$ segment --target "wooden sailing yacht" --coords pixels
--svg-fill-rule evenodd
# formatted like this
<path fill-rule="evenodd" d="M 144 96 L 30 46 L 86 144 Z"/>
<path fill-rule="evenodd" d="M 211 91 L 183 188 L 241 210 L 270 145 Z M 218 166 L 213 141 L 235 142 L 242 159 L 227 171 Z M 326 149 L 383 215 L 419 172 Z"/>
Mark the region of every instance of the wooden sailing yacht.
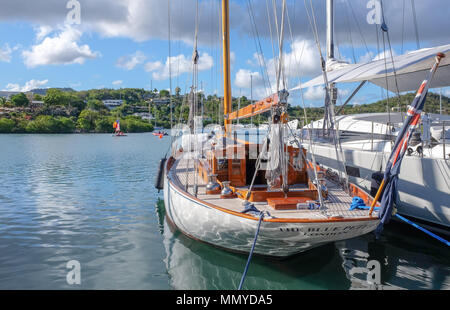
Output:
<path fill-rule="evenodd" d="M 276 257 L 286 257 L 331 242 L 352 238 L 372 232 L 380 222 L 376 211 L 369 215 L 369 210 L 361 209 L 349 210 L 354 197 L 365 205 L 371 205 L 374 199 L 356 185 L 339 181 L 327 171 L 307 159 L 307 151 L 298 144 L 297 147 L 286 144 L 288 132 L 287 102 L 288 92 L 283 90 L 263 100 L 233 112 L 231 108 L 230 51 L 229 38 L 229 0 L 222 0 L 223 61 L 224 83 L 224 125 L 222 133 L 198 133 L 191 127 L 188 133 L 174 140 L 171 156 L 166 160 L 162 161 L 159 188 L 163 187 L 167 219 L 184 234 L 197 240 L 228 250 L 240 252 L 250 252 L 256 231 L 259 236 L 254 250 L 257 254 Z M 257 115 L 271 110 L 271 121 L 267 138 L 253 141 L 245 134 L 245 139 L 240 139 L 232 126 L 232 121 Z"/>

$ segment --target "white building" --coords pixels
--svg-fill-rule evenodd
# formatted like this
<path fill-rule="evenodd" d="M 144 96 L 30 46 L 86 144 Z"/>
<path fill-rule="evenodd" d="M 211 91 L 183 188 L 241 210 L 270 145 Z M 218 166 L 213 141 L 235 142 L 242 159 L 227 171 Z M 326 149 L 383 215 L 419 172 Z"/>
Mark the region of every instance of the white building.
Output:
<path fill-rule="evenodd" d="M 122 100 L 103 100 L 103 104 L 109 109 L 114 109 L 112 108 L 118 107 L 122 105 L 124 101 Z"/>
<path fill-rule="evenodd" d="M 135 116 L 139 117 L 144 120 L 148 120 L 149 121 L 154 119 L 153 115 L 149 113 L 134 113 L 133 116 Z"/>

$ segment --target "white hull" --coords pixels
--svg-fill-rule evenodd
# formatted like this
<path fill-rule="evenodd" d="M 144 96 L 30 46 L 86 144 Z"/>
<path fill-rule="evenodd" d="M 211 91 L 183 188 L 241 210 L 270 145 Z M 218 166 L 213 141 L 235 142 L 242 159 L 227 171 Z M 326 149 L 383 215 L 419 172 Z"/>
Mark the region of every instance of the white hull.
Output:
<path fill-rule="evenodd" d="M 258 223 L 258 218 L 238 215 L 227 212 L 196 199 L 173 184 L 166 174 L 164 188 L 164 199 L 168 218 L 181 232 L 190 237 L 218 247 L 237 252 L 249 252 L 253 242 Z M 262 222 L 255 250 L 255 254 L 277 257 L 287 257 L 327 243 L 356 237 L 373 231 L 379 223 L 379 219 L 351 220 L 339 222 L 334 221 L 300 222 L 291 221 L 281 222 L 274 221 L 269 218 Z"/>
<path fill-rule="evenodd" d="M 450 227 L 450 161 L 436 158 L 421 158 L 417 156 L 405 156 L 403 160 L 398 184 L 399 192 L 399 200 L 397 204 L 399 213 L 408 216 L 430 223 Z M 349 176 L 350 181 L 365 189 L 370 191 L 371 185 L 371 177 L 374 172 L 379 172 L 380 166 L 384 168 L 389 156 L 387 152 L 379 152 L 365 151 L 345 148 L 343 144 L 347 166 L 358 168 L 360 177 Z M 336 152 L 334 146 L 325 144 L 316 143 L 314 146 L 314 152 L 317 162 L 325 167 L 337 170 L 339 166 L 342 170 L 342 165 L 338 166 L 336 159 Z"/>

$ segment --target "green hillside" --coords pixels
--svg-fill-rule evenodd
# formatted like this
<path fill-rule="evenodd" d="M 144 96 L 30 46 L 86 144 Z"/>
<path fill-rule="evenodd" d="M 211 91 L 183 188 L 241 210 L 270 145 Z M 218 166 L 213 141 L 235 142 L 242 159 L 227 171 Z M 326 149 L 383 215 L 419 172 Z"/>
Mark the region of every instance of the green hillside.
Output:
<path fill-rule="evenodd" d="M 46 89 L 43 96 L 38 92 L 31 97 L 22 93 L 14 95 L 9 98 L 0 98 L 0 133 L 30 133 L 111 132 L 113 121 L 120 118 L 124 129 L 130 132 L 152 131 L 154 126 L 170 128 L 170 120 L 169 91 L 148 90 L 127 88 L 128 89 L 96 89 L 84 91 L 78 91 L 59 89 Z M 199 112 L 203 102 L 203 111 L 205 125 L 212 123 L 223 124 L 223 99 L 217 96 L 198 94 Z M 188 96 L 180 94 L 180 90 L 177 86 L 175 93 L 172 97 L 174 125 L 179 122 L 186 123 L 189 116 Z M 386 112 L 388 107 L 386 99 L 373 103 L 361 105 L 348 105 L 343 109 L 342 114 L 348 114 Z M 398 97 L 389 98 L 389 110 L 394 111 L 405 111 L 414 98 L 413 92 Z M 440 99 L 438 94 L 429 93 L 425 107 L 425 112 L 440 113 Z M 306 109 L 308 121 L 321 119 L 325 113 L 323 107 Z M 296 105 L 290 105 L 288 111 L 291 119 L 304 120 L 304 113 L 302 108 Z M 270 115 L 268 112 L 250 119 L 240 120 L 243 125 L 251 122 L 256 125 L 267 122 Z M 104 106 L 103 101 L 108 99 L 122 99 L 124 104 L 111 110 Z M 237 110 L 239 106 L 244 107 L 252 103 L 245 97 L 233 98 L 233 110 Z M 448 97 L 442 96 L 442 112 L 447 114 L 450 110 L 450 101 Z M 140 119 L 142 114 L 154 116 L 151 121 Z M 337 105 L 336 112 L 341 108 Z"/>

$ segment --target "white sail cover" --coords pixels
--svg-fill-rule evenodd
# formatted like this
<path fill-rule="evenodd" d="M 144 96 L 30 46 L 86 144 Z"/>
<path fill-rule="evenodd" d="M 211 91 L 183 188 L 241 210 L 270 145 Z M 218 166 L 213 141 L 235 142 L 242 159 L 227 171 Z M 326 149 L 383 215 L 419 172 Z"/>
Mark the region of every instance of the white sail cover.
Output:
<path fill-rule="evenodd" d="M 350 64 L 340 69 L 327 72 L 329 83 L 344 83 L 368 81 L 381 87 L 396 93 L 398 84 L 398 92 L 413 91 L 417 90 L 421 83 L 426 77 L 429 71 L 434 63 L 436 54 L 440 52 L 445 54 L 446 56 L 442 61 L 429 88 L 437 88 L 450 86 L 450 44 L 442 46 L 422 49 L 398 56 L 394 56 L 394 63 L 389 55 L 386 59 L 381 59 L 362 64 Z M 292 89 L 291 91 L 302 89 L 325 84 L 322 75 Z M 396 84 L 394 71 L 396 72 L 397 82 Z"/>

